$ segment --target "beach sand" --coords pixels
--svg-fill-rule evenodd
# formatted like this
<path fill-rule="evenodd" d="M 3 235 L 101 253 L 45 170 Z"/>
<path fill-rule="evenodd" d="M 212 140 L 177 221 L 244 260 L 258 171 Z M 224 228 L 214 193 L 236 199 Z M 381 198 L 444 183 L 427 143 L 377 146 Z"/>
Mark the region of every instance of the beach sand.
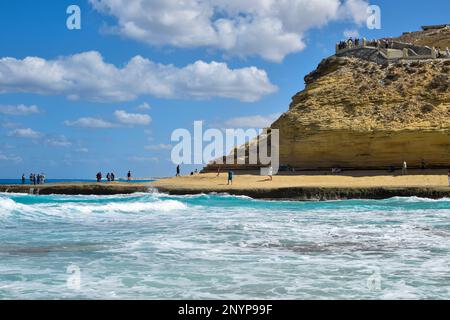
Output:
<path fill-rule="evenodd" d="M 335 175 L 323 172 L 310 172 L 299 175 L 280 175 L 274 176 L 271 182 L 268 177 L 256 175 L 234 175 L 233 185 L 227 185 L 227 174 L 222 172 L 218 178 L 215 173 L 202 174 L 164 179 L 152 183 L 158 190 L 173 194 L 188 194 L 209 193 L 213 192 L 240 195 L 246 195 L 256 198 L 281 199 L 296 199 L 301 200 L 316 199 L 369 198 L 379 199 L 395 196 L 414 196 L 435 198 L 450 197 L 446 170 L 415 170 L 406 175 L 390 175 L 384 172 L 376 171 L 356 171 Z"/>

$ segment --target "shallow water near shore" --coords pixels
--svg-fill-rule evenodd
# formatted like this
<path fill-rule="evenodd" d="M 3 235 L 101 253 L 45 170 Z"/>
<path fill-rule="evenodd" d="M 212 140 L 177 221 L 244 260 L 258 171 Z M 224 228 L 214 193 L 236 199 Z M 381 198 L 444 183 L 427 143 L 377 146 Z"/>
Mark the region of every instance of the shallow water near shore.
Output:
<path fill-rule="evenodd" d="M 0 299 L 20 298 L 27 299 L 59 298 L 195 299 L 384 299 L 428 298 L 450 299 L 450 199 L 432 200 L 416 198 L 394 198 L 386 200 L 358 200 L 319 202 L 264 201 L 225 195 L 169 196 L 155 193 L 111 196 L 38 196 L 0 193 Z M 79 287 L 73 280 L 79 271 Z"/>

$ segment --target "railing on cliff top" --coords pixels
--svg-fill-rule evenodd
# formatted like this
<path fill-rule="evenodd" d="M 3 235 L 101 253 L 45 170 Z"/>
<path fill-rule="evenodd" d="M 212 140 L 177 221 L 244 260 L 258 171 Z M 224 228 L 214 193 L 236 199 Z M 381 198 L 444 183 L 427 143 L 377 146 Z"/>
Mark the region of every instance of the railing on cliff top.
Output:
<path fill-rule="evenodd" d="M 427 59 L 435 59 L 439 58 L 448 59 L 450 58 L 450 53 L 447 47 L 445 51 L 439 50 L 434 47 L 431 48 L 427 46 L 419 46 L 406 43 L 391 41 L 382 41 L 378 40 L 369 42 L 364 38 L 360 40 L 358 39 L 338 42 L 336 45 L 336 55 L 342 55 L 346 53 L 350 53 L 354 51 L 364 49 L 377 51 L 387 60 L 391 60 L 406 59 L 410 60 Z"/>

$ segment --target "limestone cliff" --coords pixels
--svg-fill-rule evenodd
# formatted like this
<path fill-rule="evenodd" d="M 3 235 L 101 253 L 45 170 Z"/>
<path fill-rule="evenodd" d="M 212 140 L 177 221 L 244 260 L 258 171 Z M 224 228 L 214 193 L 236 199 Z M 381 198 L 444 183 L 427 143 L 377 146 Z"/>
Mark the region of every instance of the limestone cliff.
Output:
<path fill-rule="evenodd" d="M 384 169 L 391 165 L 400 166 L 405 159 L 411 167 L 419 167 L 424 160 L 428 167 L 450 167 L 450 59 L 397 59 L 383 63 L 375 59 L 365 59 L 359 55 L 352 56 L 333 56 L 323 60 L 315 71 L 305 77 L 306 88 L 294 96 L 288 111 L 272 124 L 271 129 L 280 129 L 280 163 L 301 169 L 317 169 L 336 167 L 349 168 Z M 450 27 L 407 34 L 395 40 L 421 45 L 446 47 L 450 45 Z"/>
<path fill-rule="evenodd" d="M 327 168 L 339 166 L 349 168 L 385 168 L 391 164 L 398 165 L 405 160 L 412 166 L 419 166 L 422 160 L 434 167 L 450 166 L 450 60 L 408 61 L 385 65 L 359 59 L 346 57 L 332 57 L 323 61 L 315 71 L 305 77 L 306 86 L 305 90 L 295 95 L 288 111 L 270 127 L 280 129 L 280 162 L 299 168 Z"/>

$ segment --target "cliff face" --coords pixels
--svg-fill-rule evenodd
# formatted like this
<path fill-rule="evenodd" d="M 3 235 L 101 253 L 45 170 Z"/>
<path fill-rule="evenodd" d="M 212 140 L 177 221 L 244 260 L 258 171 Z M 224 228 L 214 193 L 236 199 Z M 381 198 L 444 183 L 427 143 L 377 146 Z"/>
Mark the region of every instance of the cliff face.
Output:
<path fill-rule="evenodd" d="M 287 165 L 301 169 L 327 169 L 335 167 L 362 169 L 384 169 L 392 165 L 399 166 L 406 160 L 409 167 L 420 167 L 423 160 L 428 167 L 443 168 L 450 168 L 450 59 L 415 59 L 411 58 L 390 60 L 380 59 L 372 59 L 380 53 L 374 49 L 358 49 L 340 56 L 333 56 L 322 61 L 316 70 L 305 77 L 306 88 L 294 96 L 288 111 L 272 124 L 271 129 L 280 129 L 280 164 Z M 450 26 L 436 30 L 429 30 L 405 34 L 401 37 L 390 39 L 419 46 L 440 47 L 444 49 L 450 45 Z M 205 170 L 215 170 L 216 165 L 210 164 Z"/>
<path fill-rule="evenodd" d="M 450 60 L 405 61 L 382 65 L 352 57 L 332 57 L 323 61 L 315 71 L 305 77 L 306 89 L 294 96 L 288 112 L 283 115 L 270 127 L 280 129 L 280 163 L 302 168 L 329 168 L 338 166 L 352 168 L 385 168 L 391 164 L 398 165 L 405 160 L 412 166 L 419 166 L 423 159 L 429 166 L 439 167 L 450 166 Z"/>

